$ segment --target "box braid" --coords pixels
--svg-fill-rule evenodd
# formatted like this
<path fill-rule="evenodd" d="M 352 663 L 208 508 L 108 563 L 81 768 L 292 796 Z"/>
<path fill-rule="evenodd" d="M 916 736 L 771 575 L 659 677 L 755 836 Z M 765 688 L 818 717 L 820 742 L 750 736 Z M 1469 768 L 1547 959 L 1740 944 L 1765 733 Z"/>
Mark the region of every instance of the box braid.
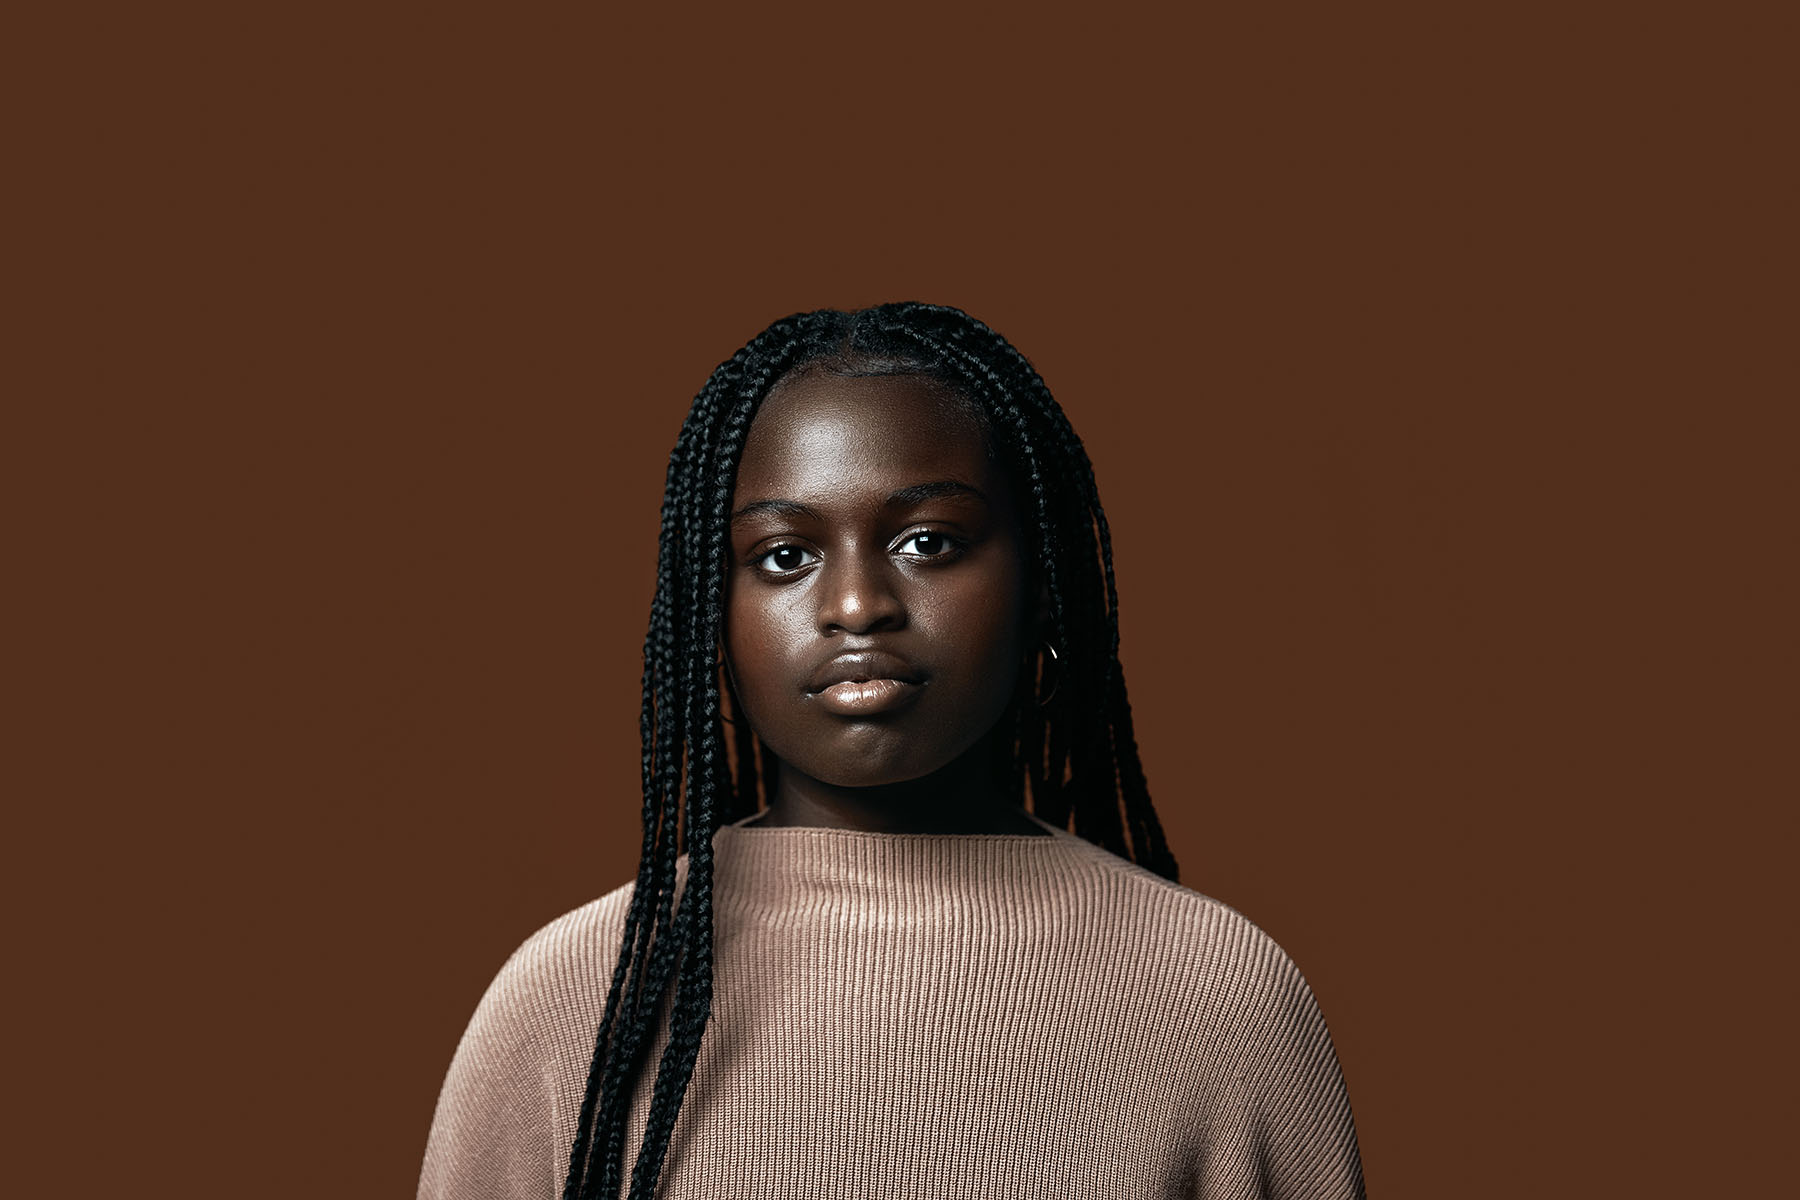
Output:
<path fill-rule="evenodd" d="M 629 1200 L 652 1200 L 698 1052 L 712 999 L 713 831 L 755 811 L 777 764 L 739 713 L 728 754 L 723 724 L 729 687 L 720 674 L 729 509 L 739 459 L 755 413 L 777 383 L 803 366 L 852 375 L 919 374 L 947 383 L 976 413 L 1024 499 L 1060 659 L 1026 663 L 1003 747 L 1014 797 L 1038 815 L 1174 881 L 1178 871 L 1149 798 L 1118 658 L 1117 596 L 1109 531 L 1086 452 L 1034 367 L 996 331 L 954 308 L 905 302 L 852 312 L 824 310 L 779 320 L 718 367 L 696 397 L 670 455 L 661 514 L 656 582 L 644 652 L 641 710 L 643 835 L 640 864 L 571 1147 L 564 1200 L 615 1199 L 624 1183 L 624 1144 L 631 1099 L 645 1065 L 653 1028 L 673 985 L 669 1041 L 657 1065 L 645 1134 L 629 1177 Z M 689 857 L 686 885 L 676 905 L 676 864 L 683 850 Z M 1029 702 L 1053 671 L 1055 692 L 1047 705 Z"/>

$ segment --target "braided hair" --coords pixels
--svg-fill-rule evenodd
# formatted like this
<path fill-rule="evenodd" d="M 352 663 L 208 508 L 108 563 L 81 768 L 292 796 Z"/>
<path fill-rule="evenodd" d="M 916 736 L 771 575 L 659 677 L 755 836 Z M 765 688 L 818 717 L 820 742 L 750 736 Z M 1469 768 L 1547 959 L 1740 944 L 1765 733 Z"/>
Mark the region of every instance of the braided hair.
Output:
<path fill-rule="evenodd" d="M 716 649 L 723 627 L 729 510 L 739 459 L 757 409 L 778 382 L 803 367 L 849 374 L 915 374 L 945 383 L 977 413 L 994 450 L 1011 470 L 1053 629 L 1057 659 L 1026 664 L 1025 684 L 1055 673 L 1047 703 L 1013 703 L 996 733 L 1009 757 L 1007 776 L 1013 800 L 1050 825 L 1069 830 L 1172 881 L 1178 870 L 1148 795 L 1118 653 L 1117 598 L 1109 530 L 1086 451 L 1036 370 L 1001 334 L 953 307 L 899 302 L 853 312 L 823 310 L 779 319 L 716 369 L 693 403 L 669 460 L 661 518 L 656 586 L 645 645 L 641 711 L 643 816 L 641 860 L 571 1148 L 564 1200 L 615 1199 L 624 1181 L 624 1140 L 632 1094 L 644 1067 L 658 1015 L 673 986 L 669 1041 L 656 1068 L 647 1125 L 630 1176 L 629 1200 L 652 1200 L 708 1018 L 713 985 L 713 832 L 756 811 L 775 763 L 744 719 L 735 720 L 729 749 Z M 677 858 L 688 854 L 687 884 L 675 905 Z"/>

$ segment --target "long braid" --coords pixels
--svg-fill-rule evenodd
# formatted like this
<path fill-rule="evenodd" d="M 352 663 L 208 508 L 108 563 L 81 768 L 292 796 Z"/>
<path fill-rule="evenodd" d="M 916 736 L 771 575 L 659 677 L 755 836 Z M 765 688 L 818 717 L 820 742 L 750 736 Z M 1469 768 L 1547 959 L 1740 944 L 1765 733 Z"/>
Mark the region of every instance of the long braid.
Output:
<path fill-rule="evenodd" d="M 630 1200 L 652 1200 L 710 1016 L 713 987 L 714 830 L 757 809 L 760 792 L 772 796 L 778 765 L 734 703 L 729 754 L 716 652 L 723 628 L 729 508 L 738 462 L 757 410 L 780 380 L 815 361 L 850 374 L 921 374 L 941 380 L 975 406 L 1028 501 L 1032 541 L 1060 659 L 1035 656 L 1021 667 L 1021 700 L 1006 720 L 1009 792 L 1048 823 L 1074 831 L 1173 880 L 1178 872 L 1148 797 L 1118 658 L 1117 598 L 1109 533 L 1086 452 L 1034 367 L 998 333 L 954 308 L 895 303 L 854 313 L 825 310 L 780 320 L 719 366 L 690 409 L 669 461 L 661 517 L 657 579 L 646 640 L 641 717 L 644 838 L 639 869 L 571 1148 L 564 1200 L 616 1200 L 625 1181 L 623 1135 L 654 1027 L 670 991 L 669 1040 L 657 1064 L 643 1138 L 630 1173 Z M 1041 675 L 1057 690 L 1048 706 L 1033 703 Z M 677 858 L 688 854 L 686 883 L 676 903 Z"/>
<path fill-rule="evenodd" d="M 615 1056 L 606 1054 L 619 1018 L 626 977 L 630 975 L 631 1016 L 636 1015 L 649 933 L 646 916 L 653 898 L 662 895 L 659 846 L 662 839 L 664 803 L 672 791 L 673 746 L 678 730 L 670 712 L 657 704 L 657 697 L 668 695 L 673 651 L 677 641 L 668 602 L 681 525 L 672 498 L 685 485 L 680 442 L 667 467 L 659 536 L 658 576 L 644 652 L 643 699 L 640 721 L 642 743 L 643 837 L 639 871 L 626 924 L 621 953 L 613 977 L 580 1112 L 564 1196 L 572 1199 L 581 1196 L 592 1154 L 595 1109 L 604 1081 L 621 1076 L 627 1069 L 624 1037 Z M 684 428 L 682 441 L 686 441 L 704 406 L 704 391 Z M 608 1108 L 616 1093 L 607 1088 Z M 716 377 L 707 390 L 715 390 L 720 381 Z M 610 1128 L 612 1121 L 603 1118 L 601 1128 Z"/>
<path fill-rule="evenodd" d="M 690 1080 L 710 1010 L 712 983 L 712 832 L 717 826 L 715 806 L 728 780 L 719 723 L 720 699 L 709 655 L 704 656 L 706 676 L 714 685 L 696 690 L 693 716 L 699 747 L 690 764 L 688 827 L 696 833 L 689 840 L 689 884 L 681 906 L 683 917 L 691 914 L 692 936 L 678 936 L 685 951 L 670 1038 L 657 1072 L 644 1142 L 632 1173 L 631 1200 L 648 1200 L 653 1195 L 683 1096 Z M 722 630 L 728 512 L 737 464 L 757 406 L 788 367 L 800 344 L 795 338 L 754 363 L 743 391 L 723 423 L 708 480 L 710 487 L 697 527 L 705 531 L 706 541 L 689 567 L 702 582 L 700 604 L 706 629 Z"/>
<path fill-rule="evenodd" d="M 757 347 L 753 342 L 720 366 L 694 403 L 669 461 L 660 529 L 657 583 L 645 645 L 644 700 L 639 729 L 644 736 L 644 836 L 638 876 L 584 1094 L 564 1192 L 566 1200 L 618 1194 L 623 1138 L 631 1090 L 651 1025 L 670 981 L 670 966 L 687 930 L 671 923 L 679 835 L 678 818 L 684 755 L 691 746 L 693 681 L 684 649 L 692 640 L 693 586 L 697 574 L 690 570 L 695 491 L 706 469 L 719 411 L 741 377 L 743 365 Z M 593 1169 L 593 1158 L 601 1158 L 598 1180 Z"/>
<path fill-rule="evenodd" d="M 679 779 L 678 740 L 682 731 L 668 698 L 674 693 L 674 657 L 679 641 L 679 610 L 672 605 L 671 596 L 683 526 L 679 512 L 686 478 L 685 452 L 703 418 L 709 398 L 704 392 L 696 404 L 670 461 L 662 516 L 657 587 L 645 649 L 646 700 L 639 726 L 652 730 L 645 751 L 644 847 L 627 922 L 627 933 L 604 1017 L 599 1028 L 564 1197 L 578 1197 L 594 1190 L 586 1187 L 594 1133 L 600 1134 L 602 1162 L 612 1162 L 620 1136 L 617 1081 L 629 1076 L 644 1029 L 646 1009 L 654 1011 L 654 1002 L 644 1003 L 649 946 L 668 941 L 668 899 L 672 889 L 671 856 L 664 851 L 674 834 L 667 815 Z M 630 986 L 622 998 L 620 984 L 630 964 Z M 656 908 L 653 933 L 646 918 L 652 905 Z M 651 990 L 660 992 L 660 981 L 652 971 Z M 599 1119 L 594 1118 L 595 1101 L 603 1096 Z"/>
<path fill-rule="evenodd" d="M 710 778 L 695 770 L 698 745 L 711 732 L 695 713 L 705 693 L 715 691 L 703 682 L 711 673 L 711 644 L 693 624 L 706 583 L 704 573 L 694 569 L 699 556 L 695 549 L 701 466 L 710 459 L 716 432 L 716 414 L 726 401 L 723 386 L 696 406 L 700 418 L 685 448 L 683 486 L 677 490 L 677 518 L 684 532 L 678 547 L 677 577 L 683 593 L 675 611 L 688 627 L 686 637 L 678 637 L 673 658 L 677 674 L 673 691 L 680 700 L 680 745 L 687 755 L 685 765 L 671 754 L 671 769 L 678 773 L 685 767 L 687 787 L 674 786 L 664 800 L 668 836 L 659 847 L 658 877 L 669 879 L 669 889 L 659 899 L 658 937 L 651 945 L 644 1007 L 634 1012 L 627 1049 L 605 1084 L 609 1094 L 606 1156 L 602 1182 L 604 1196 L 616 1196 L 623 1173 L 623 1141 L 632 1091 L 625 1085 L 639 1070 L 638 1056 L 648 1039 L 683 952 L 692 944 L 697 920 L 693 846 L 698 826 L 692 814 L 701 794 L 709 791 Z M 685 842 L 690 855 L 688 887 L 671 922 L 670 918 L 677 853 Z M 693 990 L 685 970 L 677 987 L 676 1011 L 686 1011 Z M 688 810 L 683 821 L 681 800 L 685 799 Z"/>

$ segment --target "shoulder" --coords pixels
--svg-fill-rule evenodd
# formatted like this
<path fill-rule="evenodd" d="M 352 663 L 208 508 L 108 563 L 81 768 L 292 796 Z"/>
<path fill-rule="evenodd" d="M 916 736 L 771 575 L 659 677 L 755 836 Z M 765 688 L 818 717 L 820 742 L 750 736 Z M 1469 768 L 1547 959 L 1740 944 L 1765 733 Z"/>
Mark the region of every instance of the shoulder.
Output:
<path fill-rule="evenodd" d="M 526 938 L 503 965 L 495 982 L 526 989 L 557 984 L 571 967 L 586 968 L 592 955 L 606 950 L 608 959 L 616 953 L 635 885 L 629 882 L 550 921 Z"/>
<path fill-rule="evenodd" d="M 525 940 L 504 963 L 484 994 L 457 1047 L 443 1085 L 428 1140 L 419 1193 L 421 1197 L 549 1196 L 555 1192 L 567 1143 L 560 1140 L 569 1081 L 582 1080 L 610 982 L 632 889 L 628 884 L 548 923 Z"/>
<path fill-rule="evenodd" d="M 1211 1042 L 1228 1032 L 1248 1049 L 1323 1035 L 1324 1028 L 1313 993 L 1298 965 L 1274 938 L 1237 909 L 1182 884 L 1170 881 L 1089 842 L 1079 849 L 1097 884 L 1094 916 L 1123 960 L 1137 965 L 1136 975 L 1165 1002 L 1187 1013 L 1190 1026 L 1184 1031 L 1197 1042 Z"/>
<path fill-rule="evenodd" d="M 1183 884 L 1164 878 L 1098 845 L 1064 835 L 1085 868 L 1095 900 L 1095 916 L 1116 924 L 1121 933 L 1135 933 L 1139 939 L 1153 941 L 1187 965 L 1213 967 L 1223 958 L 1233 969 L 1233 977 L 1258 978 L 1282 974 L 1293 968 L 1291 960 L 1273 938 L 1237 909 Z"/>
<path fill-rule="evenodd" d="M 1161 1049 L 1192 1078 L 1181 1092 L 1203 1148 L 1197 1161 L 1202 1193 L 1234 1191 L 1251 1179 L 1261 1194 L 1276 1196 L 1363 1196 L 1360 1159 L 1345 1085 L 1322 1012 L 1302 971 L 1274 938 L 1232 907 L 1094 847 L 1086 856 L 1104 885 L 1108 912 L 1130 918 L 1113 920 L 1119 956 L 1133 963 L 1144 992 L 1137 999 L 1164 1029 Z"/>
<path fill-rule="evenodd" d="M 570 1026 L 599 1018 L 610 984 L 634 887 L 629 882 L 545 924 L 525 939 L 501 966 L 480 1003 L 466 1035 L 513 1047 Z"/>

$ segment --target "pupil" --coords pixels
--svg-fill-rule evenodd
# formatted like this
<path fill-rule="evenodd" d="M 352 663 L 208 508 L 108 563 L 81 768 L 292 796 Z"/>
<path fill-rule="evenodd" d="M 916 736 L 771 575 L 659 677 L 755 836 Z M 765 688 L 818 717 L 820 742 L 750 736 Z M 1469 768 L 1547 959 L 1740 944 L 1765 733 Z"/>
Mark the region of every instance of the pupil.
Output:
<path fill-rule="evenodd" d="M 777 551 L 777 565 L 783 569 L 791 569 L 797 565 L 798 551 L 790 546 Z"/>
<path fill-rule="evenodd" d="M 939 549 L 939 535 L 933 534 L 920 534 L 916 540 L 922 553 L 933 554 Z"/>

